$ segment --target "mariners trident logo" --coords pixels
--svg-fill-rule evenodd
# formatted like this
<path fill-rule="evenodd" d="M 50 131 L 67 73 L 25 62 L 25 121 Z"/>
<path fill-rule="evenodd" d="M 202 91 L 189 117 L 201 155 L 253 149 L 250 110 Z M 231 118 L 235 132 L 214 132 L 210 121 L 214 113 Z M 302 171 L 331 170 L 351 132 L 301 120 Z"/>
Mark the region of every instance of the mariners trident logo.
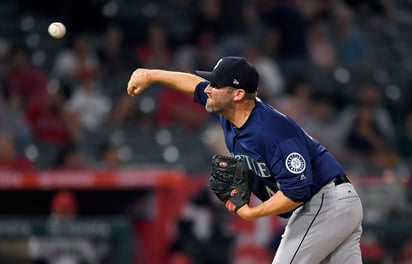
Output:
<path fill-rule="evenodd" d="M 306 166 L 305 160 L 304 159 L 302 155 L 296 152 L 291 152 L 287 157 L 285 163 L 287 170 L 291 172 L 292 173 L 297 174 L 301 173 L 305 170 Z"/>

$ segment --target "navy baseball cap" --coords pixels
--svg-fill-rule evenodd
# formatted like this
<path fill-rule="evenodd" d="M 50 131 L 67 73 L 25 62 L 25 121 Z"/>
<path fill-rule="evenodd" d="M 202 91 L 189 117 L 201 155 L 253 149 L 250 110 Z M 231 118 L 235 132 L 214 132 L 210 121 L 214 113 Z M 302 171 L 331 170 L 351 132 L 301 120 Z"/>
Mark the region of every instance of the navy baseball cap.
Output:
<path fill-rule="evenodd" d="M 227 56 L 229 57 L 224 57 L 219 60 L 211 72 L 203 71 L 195 71 L 197 75 L 198 75 L 207 80 L 211 83 L 215 83 L 219 86 L 230 86 L 234 88 L 243 89 L 249 93 L 255 93 L 257 90 L 259 79 L 259 75 L 255 67 L 244 58 L 243 57 Z"/>

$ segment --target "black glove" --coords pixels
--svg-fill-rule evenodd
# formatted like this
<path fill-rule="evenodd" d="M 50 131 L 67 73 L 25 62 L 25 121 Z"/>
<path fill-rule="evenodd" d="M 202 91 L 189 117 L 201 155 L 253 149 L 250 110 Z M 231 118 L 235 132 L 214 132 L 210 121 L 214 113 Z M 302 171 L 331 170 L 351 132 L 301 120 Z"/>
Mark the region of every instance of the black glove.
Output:
<path fill-rule="evenodd" d="M 225 203 L 225 206 L 231 211 L 236 211 L 245 204 L 249 204 L 251 189 L 253 182 L 253 172 L 249 168 L 245 159 L 243 158 L 237 158 L 219 155 L 215 155 L 212 157 L 211 170 L 211 175 L 209 181 L 209 187 L 213 193 L 217 196 L 218 199 Z"/>

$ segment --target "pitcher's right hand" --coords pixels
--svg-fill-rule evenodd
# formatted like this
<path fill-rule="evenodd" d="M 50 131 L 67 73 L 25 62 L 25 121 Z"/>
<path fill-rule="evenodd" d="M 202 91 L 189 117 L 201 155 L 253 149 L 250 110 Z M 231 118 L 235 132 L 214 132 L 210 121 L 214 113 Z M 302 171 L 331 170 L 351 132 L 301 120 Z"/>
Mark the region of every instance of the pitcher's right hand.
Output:
<path fill-rule="evenodd" d="M 130 96 L 134 96 L 139 94 L 149 86 L 152 82 L 151 77 L 151 73 L 150 75 L 151 70 L 140 68 L 133 72 L 128 83 L 127 92 Z"/>

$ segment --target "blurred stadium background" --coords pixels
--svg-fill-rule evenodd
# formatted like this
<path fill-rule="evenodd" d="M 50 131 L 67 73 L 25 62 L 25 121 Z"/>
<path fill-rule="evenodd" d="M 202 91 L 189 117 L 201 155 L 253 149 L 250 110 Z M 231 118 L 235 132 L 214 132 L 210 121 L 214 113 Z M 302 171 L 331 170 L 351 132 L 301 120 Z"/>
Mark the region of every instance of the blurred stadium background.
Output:
<path fill-rule="evenodd" d="M 261 74 L 259 96 L 296 120 L 341 160 L 364 202 L 364 235 L 361 241 L 364 263 L 401 264 L 412 263 L 411 185 L 412 129 L 412 0 L 292 0 L 288 1 L 254 0 L 82 0 L 26 0 L 1 0 L 0 7 L 0 263 L 87 263 L 182 264 L 271 263 L 285 221 L 275 217 L 247 223 L 227 213 L 205 189 L 211 154 L 226 152 L 220 131 L 214 120 L 188 98 L 161 86 L 153 86 L 137 98 L 129 98 L 125 92 L 130 73 L 138 67 L 160 68 L 192 72 L 196 69 L 210 70 L 221 55 L 244 55 L 257 66 Z M 63 22 L 67 28 L 67 35 L 59 41 L 48 36 L 47 26 L 54 21 Z"/>

